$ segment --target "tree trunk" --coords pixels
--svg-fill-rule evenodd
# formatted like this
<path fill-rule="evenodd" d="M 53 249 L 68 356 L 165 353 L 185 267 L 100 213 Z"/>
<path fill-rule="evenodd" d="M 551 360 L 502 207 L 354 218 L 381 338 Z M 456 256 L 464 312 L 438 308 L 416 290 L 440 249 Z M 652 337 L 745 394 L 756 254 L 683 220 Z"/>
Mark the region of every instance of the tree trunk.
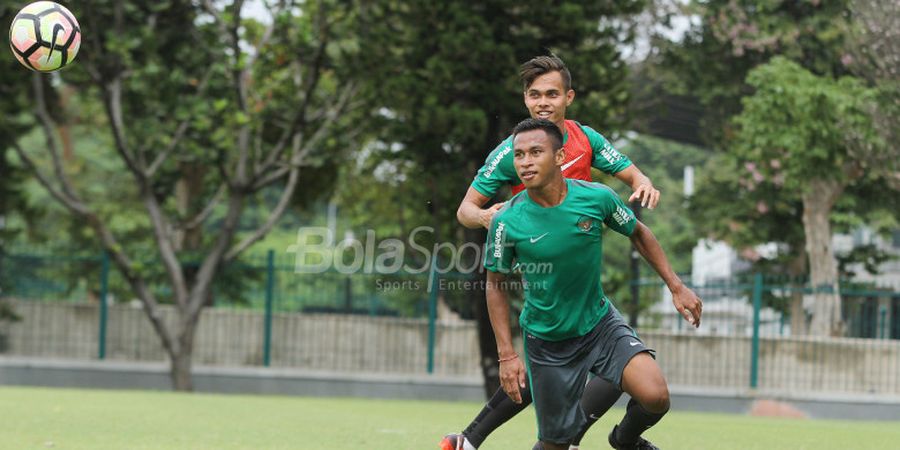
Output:
<path fill-rule="evenodd" d="M 195 208 L 196 201 L 203 193 L 204 178 L 206 174 L 206 168 L 198 163 L 190 162 L 181 162 L 179 166 L 180 177 L 175 185 L 175 203 L 176 209 L 181 217 L 187 218 Z M 197 251 L 202 246 L 202 227 L 199 225 L 174 231 L 172 240 L 175 251 Z"/>
<path fill-rule="evenodd" d="M 804 296 L 802 291 L 795 289 L 791 291 L 790 309 L 791 327 L 791 334 L 795 336 L 800 336 L 808 334 L 808 328 L 807 315 L 803 305 L 803 300 Z M 807 260 L 806 255 L 797 254 L 788 264 L 788 273 L 792 279 L 789 283 L 794 283 L 796 279 L 806 274 L 806 264 Z"/>
<path fill-rule="evenodd" d="M 193 316 L 186 314 L 180 322 L 178 337 L 178 346 L 171 356 L 171 368 L 170 375 L 173 383 L 173 387 L 176 391 L 189 392 L 193 391 L 192 372 L 192 364 L 193 348 L 196 326 L 199 320 L 199 314 Z"/>
<path fill-rule="evenodd" d="M 844 188 L 841 184 L 833 180 L 815 179 L 810 182 L 810 190 L 803 194 L 803 221 L 806 244 L 806 250 L 809 262 L 811 287 L 814 291 L 814 299 L 813 314 L 810 333 L 816 336 L 839 336 L 843 334 L 843 326 L 837 264 L 832 247 L 832 236 L 829 218 L 835 201 Z"/>
<path fill-rule="evenodd" d="M 192 374 L 192 351 L 189 346 L 188 348 L 180 348 L 177 353 L 170 357 L 171 361 L 170 374 L 173 386 L 176 391 L 187 392 L 193 391 Z"/>

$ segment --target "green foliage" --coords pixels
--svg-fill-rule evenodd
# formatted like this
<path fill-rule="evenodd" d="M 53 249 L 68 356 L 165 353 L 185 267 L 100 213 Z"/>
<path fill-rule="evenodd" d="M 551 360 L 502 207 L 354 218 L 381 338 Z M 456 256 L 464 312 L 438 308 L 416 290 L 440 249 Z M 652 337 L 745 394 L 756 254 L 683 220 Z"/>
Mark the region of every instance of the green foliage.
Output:
<path fill-rule="evenodd" d="M 712 0 L 693 2 L 687 10 L 700 18 L 680 43 L 665 43 L 663 54 L 664 75 L 670 91 L 698 98 L 706 110 L 702 131 L 711 149 L 724 150 L 697 172 L 698 195 L 691 199 L 690 216 L 702 235 L 725 240 L 739 248 L 775 241 L 784 244 L 786 259 L 777 264 L 790 263 L 793 272 L 804 270 L 795 258 L 804 251 L 804 235 L 799 218 L 803 211 L 799 196 L 811 176 L 853 179 L 836 205 L 832 218 L 838 232 L 865 223 L 882 231 L 896 223 L 896 197 L 876 194 L 891 189 L 880 168 L 895 167 L 871 124 L 873 99 L 885 99 L 848 76 L 854 67 L 847 51 L 851 14 L 848 1 Z"/>
<path fill-rule="evenodd" d="M 776 57 L 770 62 L 751 71 L 747 81 L 755 90 L 754 95 L 743 98 L 743 112 L 733 120 L 737 131 L 730 153 L 717 156 L 708 163 L 698 178 L 700 191 L 710 195 L 699 195 L 692 199 L 691 216 L 702 232 L 714 238 L 727 240 L 739 248 L 772 241 L 786 244 L 785 263 L 803 254 L 805 242 L 800 218 L 804 210 L 800 198 L 812 179 L 833 179 L 846 186 L 831 215 L 836 231 L 845 231 L 864 224 L 882 233 L 897 225 L 897 201 L 878 194 L 887 190 L 884 166 L 881 162 L 887 154 L 868 112 L 875 99 L 875 90 L 866 87 L 857 79 L 846 77 L 839 80 L 815 75 L 786 58 Z"/>
<path fill-rule="evenodd" d="M 672 91 L 697 97 L 707 110 L 703 123 L 703 133 L 711 148 L 726 149 L 733 136 L 729 118 L 741 112 L 740 98 L 752 92 L 745 82 L 749 70 L 780 54 L 798 63 L 815 74 L 838 77 L 849 73 L 842 60 L 847 14 L 847 1 L 789 0 L 695 0 L 686 11 L 699 17 L 699 22 L 686 33 L 683 42 L 666 44 L 663 51 L 665 64 L 676 72 L 669 79 Z"/>
<path fill-rule="evenodd" d="M 23 114 L 30 108 L 28 90 L 20 87 L 27 86 L 32 74 L 7 52 L 0 65 L 0 104 L 0 219 L 0 245 L 14 238 L 28 227 L 14 223 L 13 214 L 21 218 L 23 222 L 33 223 L 37 215 L 37 211 L 26 203 L 20 184 L 28 175 L 13 163 L 8 153 L 12 153 L 12 145 L 16 136 L 29 130 L 30 126 Z M 0 2 L 0 30 L 8 30 L 13 17 L 24 4 L 16 2 Z M 3 44 L 3 52 L 8 51 Z"/>
<path fill-rule="evenodd" d="M 782 183 L 789 191 L 803 191 L 811 178 L 834 179 L 846 184 L 860 177 L 862 170 L 878 170 L 878 167 L 867 167 L 872 163 L 866 154 L 855 154 L 851 137 L 878 145 L 878 136 L 865 109 L 874 100 L 874 91 L 863 86 L 858 80 L 848 77 L 835 81 L 812 74 L 795 63 L 779 56 L 770 62 L 751 71 L 747 81 L 756 91 L 754 95 L 743 98 L 744 111 L 734 120 L 739 129 L 734 149 L 737 156 L 753 165 L 747 168 L 753 176 L 771 178 L 775 184 Z"/>

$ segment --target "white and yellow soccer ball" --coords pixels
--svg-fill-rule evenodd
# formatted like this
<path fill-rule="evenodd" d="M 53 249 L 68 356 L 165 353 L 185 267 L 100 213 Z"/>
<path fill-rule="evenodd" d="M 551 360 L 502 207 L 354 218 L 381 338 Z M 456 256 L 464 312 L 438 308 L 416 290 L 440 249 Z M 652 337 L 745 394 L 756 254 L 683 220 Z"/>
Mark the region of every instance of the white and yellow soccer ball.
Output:
<path fill-rule="evenodd" d="M 24 7 L 13 19 L 10 30 L 10 45 L 13 53 L 20 63 L 32 70 L 43 72 L 51 72 L 61 69 L 73 61 L 79 50 L 81 41 L 81 31 L 78 23 L 73 14 L 66 7 L 51 1 L 37 1 Z"/>

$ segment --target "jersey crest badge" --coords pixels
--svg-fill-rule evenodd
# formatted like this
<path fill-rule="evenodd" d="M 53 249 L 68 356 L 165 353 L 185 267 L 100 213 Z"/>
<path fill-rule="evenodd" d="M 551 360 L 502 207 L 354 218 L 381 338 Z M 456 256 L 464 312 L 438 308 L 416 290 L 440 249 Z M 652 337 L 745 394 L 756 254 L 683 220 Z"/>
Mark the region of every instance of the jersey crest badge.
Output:
<path fill-rule="evenodd" d="M 596 224 L 595 220 L 592 217 L 584 216 L 578 219 L 577 226 L 582 232 L 589 232 Z"/>

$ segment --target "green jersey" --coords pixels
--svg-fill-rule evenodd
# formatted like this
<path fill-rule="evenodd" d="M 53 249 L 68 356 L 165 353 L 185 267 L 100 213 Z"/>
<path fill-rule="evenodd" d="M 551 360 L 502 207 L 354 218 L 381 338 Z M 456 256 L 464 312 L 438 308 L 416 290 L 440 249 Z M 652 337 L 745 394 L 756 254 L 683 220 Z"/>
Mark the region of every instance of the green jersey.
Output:
<path fill-rule="evenodd" d="M 603 184 L 569 179 L 565 179 L 568 191 L 561 204 L 553 207 L 543 207 L 534 202 L 525 191 L 514 196 L 494 216 L 487 238 L 484 266 L 487 270 L 499 273 L 522 272 L 526 303 L 520 316 L 520 324 L 525 331 L 545 340 L 556 341 L 585 335 L 594 328 L 607 312 L 609 307 L 601 285 L 602 259 L 602 228 L 604 224 L 620 234 L 630 236 L 636 225 L 635 216 L 613 190 Z"/>

